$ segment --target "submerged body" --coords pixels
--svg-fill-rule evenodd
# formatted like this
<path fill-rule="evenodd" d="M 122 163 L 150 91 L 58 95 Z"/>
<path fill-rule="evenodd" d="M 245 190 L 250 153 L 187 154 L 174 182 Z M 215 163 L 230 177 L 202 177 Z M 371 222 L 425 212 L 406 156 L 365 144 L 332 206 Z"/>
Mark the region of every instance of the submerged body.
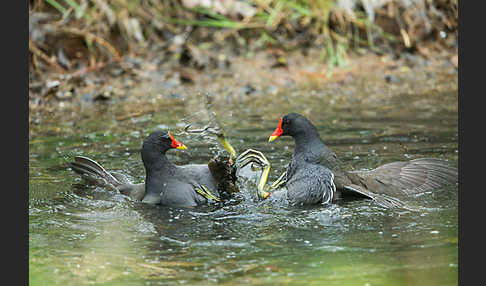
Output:
<path fill-rule="evenodd" d="M 178 166 L 172 163 L 167 160 L 164 164 L 158 165 L 152 165 L 148 170 L 146 167 L 146 194 L 142 200 L 142 202 L 154 204 L 159 204 L 169 206 L 196 206 L 207 202 L 208 199 L 195 190 L 203 186 L 210 190 L 217 190 L 219 186 L 213 177 L 207 165 L 194 165 Z M 215 200 L 219 200 L 218 196 Z"/>
<path fill-rule="evenodd" d="M 307 204 L 320 203 L 328 198 L 332 201 L 347 196 L 355 196 L 369 198 L 386 207 L 402 206 L 397 197 L 410 195 L 441 187 L 450 184 L 457 183 L 458 177 L 457 169 L 451 166 L 445 161 L 433 158 L 427 158 L 417 159 L 405 162 L 392 162 L 369 171 L 346 171 L 335 153 L 324 144 L 315 126 L 304 116 L 295 113 L 291 113 L 282 117 L 277 128 L 270 137 L 269 142 L 285 135 L 293 137 L 295 142 L 295 149 L 285 174 L 284 182 L 288 191 L 288 197 L 300 203 Z"/>
<path fill-rule="evenodd" d="M 176 165 L 169 161 L 165 154 L 170 148 L 185 149 L 185 145 L 177 141 L 168 132 L 156 131 L 149 135 L 144 141 L 142 148 L 142 159 L 146 173 L 145 183 L 139 184 L 132 184 L 122 175 L 106 171 L 100 164 L 86 157 L 77 156 L 71 164 L 73 170 L 88 178 L 99 177 L 132 199 L 146 203 L 173 206 L 192 207 L 206 203 L 210 200 L 220 201 L 219 189 L 223 186 L 233 186 L 236 179 L 232 168 L 227 161 L 213 159 L 207 164 L 193 164 L 181 166 Z"/>

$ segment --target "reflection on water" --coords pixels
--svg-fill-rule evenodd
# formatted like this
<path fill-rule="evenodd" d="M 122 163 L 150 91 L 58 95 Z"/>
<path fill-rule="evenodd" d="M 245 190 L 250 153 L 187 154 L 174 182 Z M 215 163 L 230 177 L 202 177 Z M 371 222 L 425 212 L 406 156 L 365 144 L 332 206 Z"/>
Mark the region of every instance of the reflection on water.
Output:
<path fill-rule="evenodd" d="M 120 124 L 107 120 L 109 112 L 98 117 L 98 124 L 83 124 L 75 135 L 63 137 L 40 137 L 30 142 L 29 227 L 29 276 L 31 285 L 114 285 L 237 284 L 248 283 L 262 285 L 288 284 L 299 285 L 456 285 L 458 257 L 457 185 L 418 196 L 410 203 L 421 211 L 385 210 L 366 200 L 344 201 L 332 206 L 294 207 L 257 201 L 255 191 L 259 173 L 248 167 L 240 172 L 242 192 L 229 202 L 192 209 L 154 207 L 131 201 L 114 191 L 86 184 L 65 167 L 66 161 L 78 154 L 92 157 L 107 168 L 125 173 L 136 183 L 144 180 L 144 172 L 139 153 L 142 138 L 155 128 L 170 128 L 189 149 L 183 152 L 177 151 L 169 152 L 168 157 L 177 164 L 203 163 L 222 150 L 214 138 L 184 134 L 181 130 L 187 121 L 204 124 L 204 113 L 188 100 L 183 106 L 160 107 L 159 112 Z M 389 98 L 357 105 L 350 103 L 335 105 L 329 96 L 306 97 L 296 92 L 283 95 L 277 110 L 268 97 L 256 98 L 235 112 L 224 103 L 215 102 L 214 109 L 238 153 L 249 147 L 263 151 L 272 164 L 271 182 L 283 172 L 293 150 L 293 143 L 288 137 L 269 144 L 267 139 L 282 114 L 298 110 L 310 118 L 316 125 L 326 143 L 337 152 L 350 168 L 359 169 L 373 168 L 384 163 L 421 157 L 436 157 L 446 159 L 457 167 L 457 91 L 452 93 Z"/>

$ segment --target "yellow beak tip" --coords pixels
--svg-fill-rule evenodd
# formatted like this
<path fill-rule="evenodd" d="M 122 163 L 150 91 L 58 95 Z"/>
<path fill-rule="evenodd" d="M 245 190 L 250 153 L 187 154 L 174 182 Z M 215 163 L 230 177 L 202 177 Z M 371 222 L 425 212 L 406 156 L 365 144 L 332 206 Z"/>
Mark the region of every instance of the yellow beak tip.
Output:
<path fill-rule="evenodd" d="M 184 150 L 185 150 L 188 148 L 184 145 L 180 145 L 182 146 L 177 147 L 177 149 Z"/>
<path fill-rule="evenodd" d="M 268 140 L 268 142 L 272 142 L 273 141 L 277 138 L 279 137 L 277 136 L 270 136 Z"/>

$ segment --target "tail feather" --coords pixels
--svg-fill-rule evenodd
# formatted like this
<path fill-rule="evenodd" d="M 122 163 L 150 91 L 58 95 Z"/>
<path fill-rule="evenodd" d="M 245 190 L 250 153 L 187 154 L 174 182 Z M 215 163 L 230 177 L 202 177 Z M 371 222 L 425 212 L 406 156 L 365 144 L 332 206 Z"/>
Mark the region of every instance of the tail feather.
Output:
<path fill-rule="evenodd" d="M 104 169 L 100 164 L 93 160 L 89 158 L 82 156 L 75 156 L 74 161 L 69 164 L 72 169 L 77 173 L 84 176 L 88 176 L 95 177 L 97 176 L 107 181 L 107 183 L 111 184 L 116 187 L 120 186 L 122 183 L 111 174 Z"/>
<path fill-rule="evenodd" d="M 101 176 L 97 170 L 95 170 L 88 166 L 80 164 L 76 162 L 71 162 L 68 164 L 70 168 L 71 167 L 72 170 L 81 175 L 98 176 L 102 177 Z"/>

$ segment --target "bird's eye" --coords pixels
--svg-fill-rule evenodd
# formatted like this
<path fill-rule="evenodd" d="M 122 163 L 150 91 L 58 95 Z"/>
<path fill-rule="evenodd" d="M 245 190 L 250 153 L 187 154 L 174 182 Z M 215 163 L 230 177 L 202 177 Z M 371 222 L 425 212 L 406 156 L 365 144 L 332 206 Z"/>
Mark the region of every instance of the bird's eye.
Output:
<path fill-rule="evenodd" d="M 167 135 L 163 136 L 160 138 L 161 143 L 162 142 L 171 142 L 171 138 Z"/>

